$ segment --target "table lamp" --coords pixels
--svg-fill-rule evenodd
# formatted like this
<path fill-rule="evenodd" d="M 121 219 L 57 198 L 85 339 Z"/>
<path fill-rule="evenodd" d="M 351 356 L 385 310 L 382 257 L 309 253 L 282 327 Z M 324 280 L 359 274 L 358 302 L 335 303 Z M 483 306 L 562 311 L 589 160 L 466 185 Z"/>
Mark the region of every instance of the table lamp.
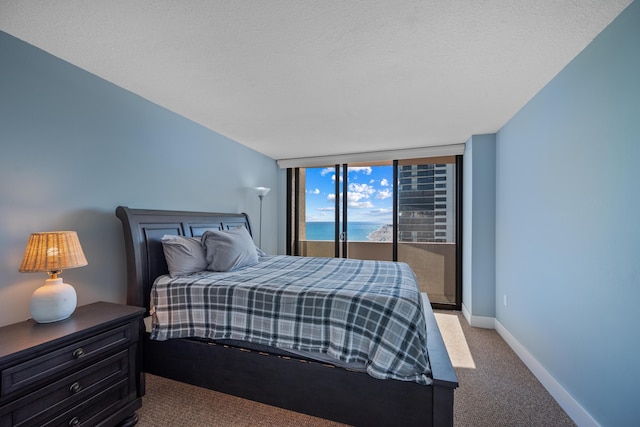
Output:
<path fill-rule="evenodd" d="M 26 247 L 25 254 L 19 269 L 20 272 L 45 272 L 50 275 L 44 285 L 34 291 L 30 303 L 30 310 L 33 320 L 39 323 L 51 323 L 68 318 L 76 308 L 77 298 L 75 290 L 71 285 L 67 284 L 58 276 L 64 269 L 80 267 L 88 264 L 75 231 L 58 231 L 52 232 L 32 233 Z"/>

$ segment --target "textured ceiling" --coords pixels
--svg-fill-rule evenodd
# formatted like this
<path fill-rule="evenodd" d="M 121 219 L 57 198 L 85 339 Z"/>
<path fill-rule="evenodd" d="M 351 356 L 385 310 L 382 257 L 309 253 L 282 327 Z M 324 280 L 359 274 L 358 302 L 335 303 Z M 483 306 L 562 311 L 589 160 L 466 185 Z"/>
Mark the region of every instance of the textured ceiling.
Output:
<path fill-rule="evenodd" d="M 10 0 L 0 0 L 0 29 L 92 73 L 275 159 L 422 147 L 463 142 L 471 135 L 497 131 L 627 6 L 631 0 L 451 0 L 283 0 L 263 1 L 217 0 L 166 1 L 154 0 Z"/>

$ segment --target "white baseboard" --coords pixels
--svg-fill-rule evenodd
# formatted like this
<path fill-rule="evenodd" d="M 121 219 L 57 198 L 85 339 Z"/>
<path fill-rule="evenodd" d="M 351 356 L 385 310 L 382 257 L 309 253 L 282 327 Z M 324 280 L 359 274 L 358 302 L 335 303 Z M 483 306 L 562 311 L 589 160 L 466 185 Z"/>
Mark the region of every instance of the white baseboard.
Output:
<path fill-rule="evenodd" d="M 495 318 L 491 317 L 479 316 L 473 316 L 468 309 L 463 303 L 462 305 L 462 311 L 463 315 L 467 321 L 471 326 L 480 328 L 489 329 L 495 329 Z"/>
<path fill-rule="evenodd" d="M 577 425 L 581 427 L 600 427 L 597 422 L 561 385 L 528 351 L 523 345 L 519 343 L 497 319 L 494 319 L 495 329 L 498 333 L 512 349 L 564 410 Z"/>
<path fill-rule="evenodd" d="M 488 329 L 495 329 L 516 354 L 575 423 L 581 427 L 597 427 L 601 426 L 597 422 L 528 351 L 498 320 L 492 317 L 478 316 L 474 316 L 464 304 L 462 304 L 462 313 L 470 326 Z"/>

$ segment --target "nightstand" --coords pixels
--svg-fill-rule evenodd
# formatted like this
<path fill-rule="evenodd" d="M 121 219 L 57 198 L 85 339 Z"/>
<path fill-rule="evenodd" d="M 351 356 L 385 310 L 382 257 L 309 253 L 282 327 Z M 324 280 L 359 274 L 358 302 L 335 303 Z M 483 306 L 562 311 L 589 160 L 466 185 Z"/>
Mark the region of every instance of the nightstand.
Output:
<path fill-rule="evenodd" d="M 141 398 L 144 393 L 144 378 L 140 368 L 142 318 L 145 312 L 144 308 L 101 302 L 78 307 L 69 318 L 55 323 L 41 324 L 29 320 L 0 328 L 0 427 L 19 426 L 113 426 L 118 425 L 131 426 L 137 422 L 136 410 L 141 407 Z"/>

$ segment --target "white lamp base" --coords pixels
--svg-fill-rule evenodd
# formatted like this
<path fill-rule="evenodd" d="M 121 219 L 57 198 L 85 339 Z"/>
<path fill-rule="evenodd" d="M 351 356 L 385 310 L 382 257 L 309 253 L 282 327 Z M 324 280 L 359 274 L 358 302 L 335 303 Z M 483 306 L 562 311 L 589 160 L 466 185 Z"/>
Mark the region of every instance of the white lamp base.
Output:
<path fill-rule="evenodd" d="M 37 323 L 49 323 L 67 319 L 74 311 L 77 304 L 77 296 L 74 288 L 70 284 L 63 283 L 62 278 L 47 279 L 44 285 L 34 291 L 31 298 L 30 307 L 31 316 Z"/>

